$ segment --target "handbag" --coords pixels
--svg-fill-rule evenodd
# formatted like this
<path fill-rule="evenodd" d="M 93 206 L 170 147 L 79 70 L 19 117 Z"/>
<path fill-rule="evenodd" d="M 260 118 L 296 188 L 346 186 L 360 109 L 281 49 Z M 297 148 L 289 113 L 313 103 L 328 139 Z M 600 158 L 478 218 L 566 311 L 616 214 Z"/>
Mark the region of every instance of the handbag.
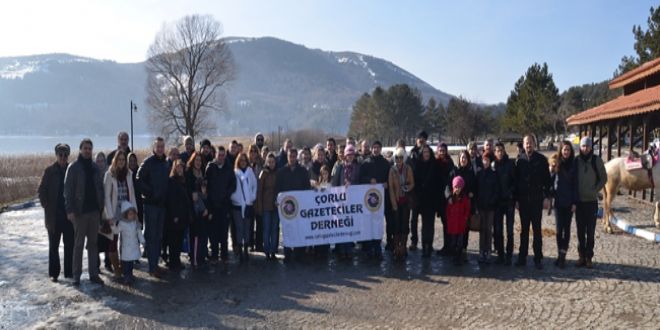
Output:
<path fill-rule="evenodd" d="M 468 227 L 470 231 L 480 231 L 480 216 L 477 214 L 472 214 L 469 219 L 468 222 Z"/>

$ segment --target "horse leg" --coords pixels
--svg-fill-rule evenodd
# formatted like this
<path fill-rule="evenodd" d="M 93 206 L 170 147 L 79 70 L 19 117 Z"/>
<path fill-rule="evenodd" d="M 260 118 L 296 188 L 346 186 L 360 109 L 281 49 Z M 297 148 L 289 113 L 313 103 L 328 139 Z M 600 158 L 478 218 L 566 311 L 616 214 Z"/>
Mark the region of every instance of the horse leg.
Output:
<path fill-rule="evenodd" d="M 612 201 L 616 193 L 616 189 L 610 189 L 611 187 L 607 183 L 603 190 L 604 195 L 603 204 L 604 208 L 603 217 L 603 225 L 605 233 L 612 234 L 612 229 L 610 223 L 611 209 Z"/>
<path fill-rule="evenodd" d="M 660 202 L 655 202 L 654 205 L 654 220 L 656 228 L 659 228 L 660 230 Z"/>

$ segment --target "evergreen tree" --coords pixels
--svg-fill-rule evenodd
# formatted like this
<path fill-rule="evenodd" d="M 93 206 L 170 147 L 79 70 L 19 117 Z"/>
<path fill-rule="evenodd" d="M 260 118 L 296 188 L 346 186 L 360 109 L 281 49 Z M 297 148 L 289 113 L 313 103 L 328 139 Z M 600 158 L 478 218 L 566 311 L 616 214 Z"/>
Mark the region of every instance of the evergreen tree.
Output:
<path fill-rule="evenodd" d="M 614 76 L 618 76 L 637 67 L 646 62 L 660 57 L 660 6 L 656 8 L 650 7 L 650 14 L 647 20 L 647 30 L 643 31 L 640 25 L 634 25 L 632 31 L 635 39 L 634 48 L 637 56 L 624 56 L 621 61 L 619 68 L 615 71 Z"/>

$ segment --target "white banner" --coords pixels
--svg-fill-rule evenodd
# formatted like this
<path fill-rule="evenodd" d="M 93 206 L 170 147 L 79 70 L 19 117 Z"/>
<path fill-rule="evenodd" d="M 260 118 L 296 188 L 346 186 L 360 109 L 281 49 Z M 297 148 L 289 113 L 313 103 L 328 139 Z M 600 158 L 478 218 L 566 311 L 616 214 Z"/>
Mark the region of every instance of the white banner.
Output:
<path fill-rule="evenodd" d="M 283 247 L 298 247 L 382 239 L 384 227 L 384 208 L 385 198 L 383 186 L 379 185 L 359 185 L 332 187 L 324 190 L 294 191 L 280 193 L 277 198 L 283 237 Z"/>

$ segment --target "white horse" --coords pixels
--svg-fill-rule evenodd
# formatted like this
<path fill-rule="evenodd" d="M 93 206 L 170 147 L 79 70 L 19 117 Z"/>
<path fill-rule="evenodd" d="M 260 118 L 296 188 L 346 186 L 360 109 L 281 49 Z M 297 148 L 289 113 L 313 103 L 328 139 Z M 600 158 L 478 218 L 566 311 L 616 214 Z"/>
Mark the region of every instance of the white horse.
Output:
<path fill-rule="evenodd" d="M 612 214 L 611 208 L 612 202 L 621 187 L 634 191 L 646 189 L 654 189 L 654 197 L 656 201 L 654 203 L 654 221 L 657 228 L 660 228 L 660 202 L 657 201 L 660 197 L 656 188 L 660 181 L 660 161 L 653 164 L 650 156 L 646 152 L 645 155 L 653 165 L 651 177 L 646 168 L 632 170 L 628 170 L 626 164 L 628 158 L 624 157 L 614 158 L 605 164 L 608 180 L 603 190 L 604 200 L 604 208 L 603 225 L 607 233 L 611 233 L 612 229 L 610 225 L 609 219 Z"/>

